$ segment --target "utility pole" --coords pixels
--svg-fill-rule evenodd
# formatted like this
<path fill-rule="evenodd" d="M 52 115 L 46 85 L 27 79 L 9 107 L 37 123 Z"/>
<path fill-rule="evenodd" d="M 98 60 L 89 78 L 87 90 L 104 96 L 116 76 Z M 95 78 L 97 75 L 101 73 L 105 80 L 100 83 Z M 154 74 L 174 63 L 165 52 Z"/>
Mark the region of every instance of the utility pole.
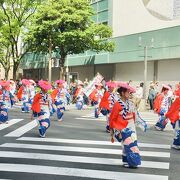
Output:
<path fill-rule="evenodd" d="M 147 63 L 147 59 L 148 57 L 152 57 L 153 56 L 148 56 L 148 49 L 155 47 L 153 45 L 154 40 L 152 37 L 151 41 L 151 45 L 150 46 L 146 45 L 148 44 L 142 45 L 142 39 L 143 38 L 139 37 L 139 46 L 142 47 L 143 45 L 144 51 L 144 57 L 143 55 L 144 59 L 144 81 L 143 92 L 144 106 L 144 110 L 146 110 L 146 105 L 147 95 L 146 97 L 147 91 L 147 67 L 148 69 Z"/>
<path fill-rule="evenodd" d="M 144 47 L 144 87 L 143 85 L 144 89 L 143 94 L 144 97 L 142 97 L 146 100 L 147 99 L 146 95 L 147 85 L 147 48 L 149 47 L 145 46 Z"/>
<path fill-rule="evenodd" d="M 52 40 L 50 35 L 49 40 L 49 58 L 48 71 L 48 80 L 51 84 L 52 74 Z"/>

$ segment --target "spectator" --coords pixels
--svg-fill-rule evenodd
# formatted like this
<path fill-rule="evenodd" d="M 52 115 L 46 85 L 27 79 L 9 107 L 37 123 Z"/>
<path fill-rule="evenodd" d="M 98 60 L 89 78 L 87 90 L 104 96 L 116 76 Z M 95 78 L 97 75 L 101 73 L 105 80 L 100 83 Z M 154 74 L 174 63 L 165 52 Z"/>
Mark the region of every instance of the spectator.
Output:
<path fill-rule="evenodd" d="M 140 86 L 136 89 L 136 93 L 134 93 L 133 101 L 134 101 L 135 106 L 138 111 L 141 100 L 143 97 L 143 89 L 144 83 L 140 83 Z"/>
<path fill-rule="evenodd" d="M 150 106 L 150 110 L 154 110 L 154 100 L 156 96 L 156 92 L 155 91 L 154 86 L 151 85 L 149 91 L 148 99 Z"/>

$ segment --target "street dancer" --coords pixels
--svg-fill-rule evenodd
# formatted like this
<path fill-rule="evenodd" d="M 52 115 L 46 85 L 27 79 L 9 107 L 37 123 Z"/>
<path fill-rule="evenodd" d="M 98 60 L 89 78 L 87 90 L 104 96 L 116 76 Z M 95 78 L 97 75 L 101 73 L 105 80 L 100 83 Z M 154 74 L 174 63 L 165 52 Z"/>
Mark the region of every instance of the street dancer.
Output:
<path fill-rule="evenodd" d="M 159 118 L 156 124 L 155 125 L 155 129 L 159 131 L 163 131 L 165 128 L 168 122 L 168 120 L 165 115 L 167 112 L 170 106 L 171 100 L 170 102 L 170 97 L 168 96 L 168 92 L 171 88 L 167 85 L 163 84 L 162 87 L 161 93 L 157 95 L 154 101 L 154 110 L 159 116 Z"/>
<path fill-rule="evenodd" d="M 91 101 L 91 105 L 95 107 L 94 112 L 95 119 L 96 118 L 100 117 L 99 116 L 99 104 L 101 100 L 101 99 L 103 96 L 103 89 L 102 91 L 103 86 L 102 83 L 96 83 L 95 86 L 95 88 L 89 96 L 89 98 Z"/>
<path fill-rule="evenodd" d="M 84 94 L 84 88 L 83 87 L 84 85 L 82 81 L 78 80 L 77 84 L 77 88 L 74 95 L 76 103 L 76 107 L 78 110 L 82 110 L 84 105 L 84 98 L 83 100 Z"/>
<path fill-rule="evenodd" d="M 29 103 L 32 105 L 33 100 L 36 92 L 35 91 L 36 82 L 34 80 L 30 79 L 29 82 L 29 93 L 30 91 L 29 96 Z"/>
<path fill-rule="evenodd" d="M 179 85 L 175 92 L 176 99 L 175 100 L 172 104 L 165 116 L 170 119 L 172 126 L 174 130 L 174 137 L 172 147 L 176 149 L 180 150 L 180 85 Z"/>
<path fill-rule="evenodd" d="M 30 92 L 29 87 L 30 83 L 29 80 L 25 79 L 22 79 L 22 85 L 19 89 L 17 94 L 17 98 L 21 101 L 21 108 L 22 112 L 29 113 L 29 107 L 30 103 L 29 105 Z"/>
<path fill-rule="evenodd" d="M 57 88 L 53 90 L 52 95 L 51 93 L 52 100 L 55 105 L 57 110 L 56 109 L 58 121 L 62 121 L 63 115 L 64 115 L 66 100 L 66 94 L 68 93 L 66 89 L 65 90 L 64 85 L 65 81 L 60 79 L 61 80 L 56 80 Z"/>
<path fill-rule="evenodd" d="M 122 145 L 122 156 L 123 166 L 126 167 L 134 168 L 139 167 L 137 166 L 141 164 L 141 157 L 139 153 L 139 149 L 137 143 L 137 138 L 135 126 L 135 107 L 133 103 L 129 100 L 130 94 L 135 92 L 135 89 L 129 85 L 125 82 L 119 82 L 117 92 L 119 93 L 119 97 L 118 101 L 114 104 L 112 111 L 110 115 L 110 124 L 109 122 L 110 127 L 111 141 L 114 142 L 114 136 Z"/>
<path fill-rule="evenodd" d="M 50 114 L 51 106 L 52 102 L 50 94 L 48 94 L 48 89 L 49 91 L 52 87 L 50 83 L 46 81 L 40 80 L 38 83 L 38 84 L 41 89 L 41 91 L 35 95 L 32 105 L 33 116 L 36 117 L 39 123 L 39 133 L 40 137 L 45 137 L 45 134 L 47 130 L 50 126 Z"/>
<path fill-rule="evenodd" d="M 1 85 L 0 94 L 0 123 L 6 123 L 8 120 L 8 107 L 11 107 L 10 103 L 11 101 L 11 96 L 9 88 L 10 85 L 10 81 L 0 81 L 0 87 Z"/>
<path fill-rule="evenodd" d="M 118 94 L 114 91 L 116 87 L 116 83 L 114 82 L 109 81 L 106 83 L 107 89 L 107 91 L 106 89 L 99 105 L 99 110 L 105 117 L 106 115 L 106 130 L 109 134 L 110 131 L 109 126 L 109 119 L 110 113 L 112 109 L 113 106 L 118 99 L 117 95 Z"/>

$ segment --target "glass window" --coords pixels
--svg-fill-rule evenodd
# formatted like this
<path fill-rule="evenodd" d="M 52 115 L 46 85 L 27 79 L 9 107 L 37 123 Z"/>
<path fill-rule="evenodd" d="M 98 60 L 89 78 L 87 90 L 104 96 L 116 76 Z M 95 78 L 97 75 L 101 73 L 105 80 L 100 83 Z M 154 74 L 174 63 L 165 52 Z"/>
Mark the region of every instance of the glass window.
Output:
<path fill-rule="evenodd" d="M 99 1 L 98 4 L 98 11 L 108 10 L 108 0 L 101 0 L 103 1 Z"/>

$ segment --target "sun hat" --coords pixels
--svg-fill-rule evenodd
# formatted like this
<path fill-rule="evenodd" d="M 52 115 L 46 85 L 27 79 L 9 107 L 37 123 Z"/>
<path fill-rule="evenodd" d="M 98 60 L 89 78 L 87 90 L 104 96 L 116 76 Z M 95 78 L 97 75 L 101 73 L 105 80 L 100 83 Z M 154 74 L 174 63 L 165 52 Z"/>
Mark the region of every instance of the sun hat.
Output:
<path fill-rule="evenodd" d="M 10 84 L 14 84 L 16 83 L 12 80 L 9 80 Z"/>
<path fill-rule="evenodd" d="M 122 87 L 129 90 L 131 93 L 135 93 L 136 92 L 135 88 L 131 86 L 126 82 L 117 82 L 117 87 Z"/>
<path fill-rule="evenodd" d="M 36 85 L 36 82 L 34 80 L 30 79 L 29 80 L 30 84 Z"/>
<path fill-rule="evenodd" d="M 9 86 L 10 85 L 10 81 L 8 81 L 2 80 L 1 82 L 0 80 L 0 84 L 2 87 Z"/>
<path fill-rule="evenodd" d="M 25 85 L 29 85 L 30 83 L 30 81 L 26 79 L 22 79 L 22 84 Z"/>
<path fill-rule="evenodd" d="M 52 87 L 52 86 L 48 81 L 40 80 L 39 79 L 38 84 L 42 89 L 46 90 L 50 90 Z"/>
<path fill-rule="evenodd" d="M 116 83 L 112 81 L 108 81 L 107 83 L 106 81 L 106 85 L 109 87 L 115 88 L 117 85 Z"/>
<path fill-rule="evenodd" d="M 60 79 L 58 80 L 56 80 L 55 83 L 57 84 L 61 84 L 65 83 L 65 81 Z"/>
<path fill-rule="evenodd" d="M 162 87 L 167 89 L 170 90 L 171 90 L 171 87 L 170 86 L 166 84 L 162 84 Z"/>

